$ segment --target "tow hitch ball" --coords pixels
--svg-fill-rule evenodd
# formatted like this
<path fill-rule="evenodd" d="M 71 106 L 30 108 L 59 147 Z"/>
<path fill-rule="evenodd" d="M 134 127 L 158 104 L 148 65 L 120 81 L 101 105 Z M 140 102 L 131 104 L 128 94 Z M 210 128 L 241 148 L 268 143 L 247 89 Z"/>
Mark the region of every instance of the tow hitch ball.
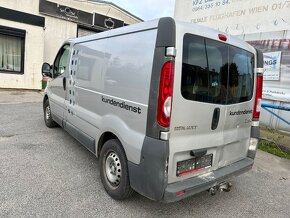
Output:
<path fill-rule="evenodd" d="M 217 191 L 222 192 L 222 191 L 229 192 L 232 186 L 233 185 L 229 182 L 225 182 L 221 183 L 217 185 L 212 187 L 208 190 L 210 195 L 212 195 L 212 196 L 216 194 Z"/>

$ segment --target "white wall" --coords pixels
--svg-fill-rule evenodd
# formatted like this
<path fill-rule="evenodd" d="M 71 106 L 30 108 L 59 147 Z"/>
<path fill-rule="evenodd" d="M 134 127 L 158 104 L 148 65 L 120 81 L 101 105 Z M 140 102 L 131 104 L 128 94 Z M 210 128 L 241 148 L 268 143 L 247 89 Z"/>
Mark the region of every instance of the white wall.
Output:
<path fill-rule="evenodd" d="M 63 42 L 69 38 L 74 38 L 76 37 L 77 29 L 77 24 L 56 18 L 46 16 L 45 22 L 44 49 L 44 62 L 46 62 L 52 64 L 57 53 Z"/>
<path fill-rule="evenodd" d="M 9 8 L 13 10 L 15 10 L 32 14 L 34 14 L 38 15 L 39 13 L 39 0 L 1 0 L 0 2 L 0 6 L 2 7 Z"/>
<path fill-rule="evenodd" d="M 24 71 L 24 74 L 12 74 L 4 73 L 0 72 L 0 88 L 13 88 L 36 89 L 41 89 L 41 80 L 42 78 L 40 70 L 43 62 L 43 58 L 44 46 L 43 42 L 44 38 L 44 31 L 42 27 L 39 27 L 20 23 L 6 20 L 0 19 L 0 25 L 10 27 L 26 30 L 25 43 Z"/>

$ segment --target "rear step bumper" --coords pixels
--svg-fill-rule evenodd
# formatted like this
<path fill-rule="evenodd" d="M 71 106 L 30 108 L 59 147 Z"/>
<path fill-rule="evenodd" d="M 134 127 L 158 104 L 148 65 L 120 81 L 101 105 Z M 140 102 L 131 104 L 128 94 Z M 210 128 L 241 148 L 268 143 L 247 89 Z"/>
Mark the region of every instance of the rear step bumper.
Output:
<path fill-rule="evenodd" d="M 209 173 L 204 174 L 199 176 L 182 181 L 170 184 L 166 188 L 164 193 L 163 202 L 172 202 L 180 200 L 187 197 L 209 189 L 213 186 L 225 181 L 233 176 L 236 176 L 248 171 L 253 167 L 254 160 L 250 158 L 246 158 L 242 160 L 229 165 Z M 184 194 L 177 197 L 176 194 L 184 191 Z"/>

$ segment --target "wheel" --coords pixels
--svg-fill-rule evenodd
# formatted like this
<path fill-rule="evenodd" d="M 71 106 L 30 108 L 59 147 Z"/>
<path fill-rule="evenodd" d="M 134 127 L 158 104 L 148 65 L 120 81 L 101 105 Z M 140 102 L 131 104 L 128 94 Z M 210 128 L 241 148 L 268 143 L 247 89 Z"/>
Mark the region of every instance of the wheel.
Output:
<path fill-rule="evenodd" d="M 111 139 L 106 142 L 103 147 L 100 154 L 100 172 L 101 180 L 106 191 L 113 199 L 120 200 L 128 198 L 133 194 L 133 190 L 130 186 L 128 171 L 127 160 L 125 153 L 119 140 L 115 139 Z"/>
<path fill-rule="evenodd" d="M 47 127 L 52 128 L 57 126 L 57 123 L 54 121 L 53 120 L 51 115 L 51 111 L 49 103 L 49 100 L 47 99 L 44 104 L 44 120 Z"/>

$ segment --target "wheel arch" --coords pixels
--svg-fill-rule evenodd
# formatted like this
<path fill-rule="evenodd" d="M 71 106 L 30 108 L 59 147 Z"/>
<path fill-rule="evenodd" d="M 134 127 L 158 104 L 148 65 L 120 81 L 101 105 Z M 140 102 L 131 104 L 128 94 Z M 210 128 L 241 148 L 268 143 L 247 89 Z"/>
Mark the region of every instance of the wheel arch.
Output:
<path fill-rule="evenodd" d="M 97 145 L 96 152 L 96 156 L 99 157 L 101 150 L 103 146 L 108 140 L 115 139 L 119 140 L 121 145 L 122 145 L 123 148 L 123 146 L 119 138 L 113 133 L 109 131 L 107 131 L 103 133 L 102 134 L 99 139 Z"/>
<path fill-rule="evenodd" d="M 115 138 L 119 140 L 125 152 L 128 161 L 132 162 L 136 164 L 139 164 L 141 160 L 141 151 L 144 140 L 144 133 L 137 131 L 133 129 L 128 125 L 127 120 L 123 120 L 122 118 L 112 114 L 109 114 L 102 117 L 98 126 L 100 127 L 96 135 L 95 140 L 95 147 L 96 145 L 95 151 L 97 158 L 100 151 L 102 147 L 101 147 L 107 140 Z"/>

